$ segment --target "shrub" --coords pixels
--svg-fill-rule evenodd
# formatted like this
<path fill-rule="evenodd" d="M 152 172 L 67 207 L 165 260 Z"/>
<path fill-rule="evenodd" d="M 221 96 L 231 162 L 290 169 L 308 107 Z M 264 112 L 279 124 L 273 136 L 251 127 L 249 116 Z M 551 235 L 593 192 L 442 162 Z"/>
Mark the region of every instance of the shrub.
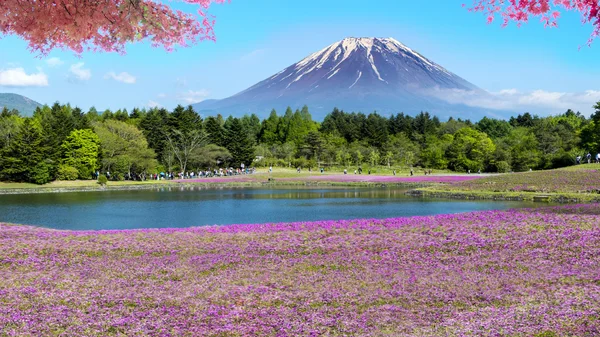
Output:
<path fill-rule="evenodd" d="M 106 186 L 108 181 L 107 177 L 104 175 L 100 175 L 98 178 L 98 184 L 102 186 Z"/>
<path fill-rule="evenodd" d="M 48 164 L 44 162 L 41 162 L 38 164 L 32 169 L 30 181 L 36 184 L 42 185 L 47 183 L 51 181 L 51 179 L 50 168 Z"/>
<path fill-rule="evenodd" d="M 300 157 L 292 160 L 292 167 L 296 168 L 299 167 L 304 168 L 308 167 L 308 161 L 306 158 L 302 157 Z"/>
<path fill-rule="evenodd" d="M 500 161 L 496 163 L 497 172 L 500 173 L 506 173 L 510 171 L 510 166 L 508 162 L 506 161 Z"/>
<path fill-rule="evenodd" d="M 61 165 L 58 167 L 57 178 L 59 180 L 75 180 L 77 179 L 79 175 L 79 171 L 77 168 L 67 165 Z"/>

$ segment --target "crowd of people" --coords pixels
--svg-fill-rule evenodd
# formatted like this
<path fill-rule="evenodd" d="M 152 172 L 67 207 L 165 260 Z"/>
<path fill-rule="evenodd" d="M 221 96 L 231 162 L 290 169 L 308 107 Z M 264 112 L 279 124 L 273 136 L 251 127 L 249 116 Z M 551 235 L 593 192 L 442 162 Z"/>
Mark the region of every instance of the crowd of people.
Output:
<path fill-rule="evenodd" d="M 211 169 L 203 171 L 202 170 L 195 172 L 194 171 L 182 172 L 177 173 L 176 177 L 181 180 L 186 179 L 208 178 L 215 177 L 235 176 L 238 175 L 254 174 L 256 172 L 255 168 L 235 168 L 232 167 L 228 168 L 219 168 Z M 176 178 L 171 172 L 166 179 L 172 180 Z"/>
<path fill-rule="evenodd" d="M 593 160 L 595 163 L 600 163 L 600 152 L 596 154 L 595 158 L 592 158 L 592 154 L 589 152 L 584 156 L 578 155 L 576 158 L 576 163 L 578 164 L 587 163 L 585 162 L 589 163 L 587 164 L 592 163 Z"/>
<path fill-rule="evenodd" d="M 176 180 L 204 178 L 232 176 L 240 175 L 253 174 L 256 172 L 256 168 L 249 168 L 245 167 L 239 168 L 219 168 L 195 171 L 177 172 L 164 172 L 148 174 L 143 174 L 139 175 L 135 174 L 130 175 L 126 173 L 122 180 L 137 180 L 141 181 L 152 180 Z M 106 176 L 110 180 L 116 180 L 117 178 L 108 171 L 102 173 L 98 171 L 92 173 L 92 179 L 97 180 L 102 175 Z"/>

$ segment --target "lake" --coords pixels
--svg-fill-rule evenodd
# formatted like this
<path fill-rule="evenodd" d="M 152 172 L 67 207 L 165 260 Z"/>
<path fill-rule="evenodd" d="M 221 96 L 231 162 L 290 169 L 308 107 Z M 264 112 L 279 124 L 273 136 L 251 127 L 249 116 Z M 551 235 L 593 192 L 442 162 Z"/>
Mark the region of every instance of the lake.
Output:
<path fill-rule="evenodd" d="M 273 188 L 224 188 L 208 189 L 200 187 L 167 187 L 149 190 L 54 193 L 17 195 L 0 195 L 0 222 L 35 225 L 57 229 L 74 230 L 93 230 L 183 227 L 238 224 L 348 219 L 361 218 L 381 218 L 415 216 L 488 210 L 497 210 L 520 207 L 537 207 L 539 203 L 489 201 L 473 201 L 413 198 L 405 195 L 406 190 L 397 188 L 319 188 L 297 187 Z"/>

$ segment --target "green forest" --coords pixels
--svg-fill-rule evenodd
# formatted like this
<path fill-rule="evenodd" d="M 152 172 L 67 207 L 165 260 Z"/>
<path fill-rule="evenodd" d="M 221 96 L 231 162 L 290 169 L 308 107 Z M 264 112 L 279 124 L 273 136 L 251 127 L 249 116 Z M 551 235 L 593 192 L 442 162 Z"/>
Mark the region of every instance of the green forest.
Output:
<path fill-rule="evenodd" d="M 96 172 L 109 173 L 114 180 L 138 180 L 159 172 L 184 172 L 214 169 L 220 167 L 264 167 L 273 166 L 286 167 L 346 169 L 385 167 L 401 170 L 411 168 L 420 169 L 451 170 L 459 172 L 505 172 L 557 168 L 575 164 L 577 156 L 595 155 L 600 149 L 600 101 L 590 119 L 571 110 L 557 116 L 541 117 L 526 113 L 504 120 L 485 117 L 477 122 L 453 118 L 443 121 L 427 112 L 412 116 L 401 113 L 386 117 L 379 114 L 349 113 L 335 109 L 319 123 L 313 120 L 307 107 L 294 111 L 289 107 L 283 114 L 273 111 L 264 121 L 254 114 L 238 118 L 232 116 L 225 118 L 220 115 L 203 118 L 191 107 L 178 106 L 172 112 L 162 108 L 123 110 L 98 112 L 94 107 L 87 111 L 56 103 L 52 106 L 37 107 L 32 117 L 21 117 L 16 110 L 3 109 L 0 115 L 0 180 L 41 184 L 56 180 L 92 179 Z"/>

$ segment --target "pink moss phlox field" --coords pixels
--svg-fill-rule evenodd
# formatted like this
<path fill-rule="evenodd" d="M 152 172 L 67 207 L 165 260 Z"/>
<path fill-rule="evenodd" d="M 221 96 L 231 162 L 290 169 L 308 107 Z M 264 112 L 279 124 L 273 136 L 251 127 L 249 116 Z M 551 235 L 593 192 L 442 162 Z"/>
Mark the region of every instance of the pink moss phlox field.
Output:
<path fill-rule="evenodd" d="M 561 193 L 600 193 L 600 171 L 593 169 L 582 169 L 580 170 L 559 170 L 539 171 L 498 175 L 475 180 L 462 182 L 451 185 L 445 186 L 444 189 L 452 190 L 471 191 L 512 192 Z"/>
<path fill-rule="evenodd" d="M 279 178 L 275 178 L 276 181 L 299 182 L 308 182 L 313 181 L 324 182 L 347 183 L 439 183 L 453 183 L 472 180 L 483 177 L 477 175 L 419 176 L 391 176 L 369 175 L 331 175 L 300 175 L 296 177 Z M 243 176 L 222 177 L 176 180 L 174 182 L 185 183 L 238 183 L 267 181 L 268 175 Z"/>
<path fill-rule="evenodd" d="M 232 177 L 213 177 L 209 178 L 189 179 L 175 180 L 175 182 L 182 183 L 236 183 L 253 182 L 257 180 L 246 176 L 234 176 Z"/>
<path fill-rule="evenodd" d="M 25 226 L 0 225 L 0 336 L 394 336 L 599 336 L 600 329 L 600 205 L 575 205 L 565 207 L 528 210 L 490 211 L 463 214 L 377 220 L 372 219 L 206 227 L 202 228 L 111 231 L 61 231 Z"/>
<path fill-rule="evenodd" d="M 348 175 L 319 175 L 305 176 L 277 179 L 284 181 L 317 181 L 340 182 L 359 182 L 382 183 L 453 183 L 472 180 L 474 179 L 481 178 L 481 176 L 473 175 L 438 176 L 411 176 L 413 177 L 391 176 L 365 175 L 354 175 L 350 174 Z"/>

